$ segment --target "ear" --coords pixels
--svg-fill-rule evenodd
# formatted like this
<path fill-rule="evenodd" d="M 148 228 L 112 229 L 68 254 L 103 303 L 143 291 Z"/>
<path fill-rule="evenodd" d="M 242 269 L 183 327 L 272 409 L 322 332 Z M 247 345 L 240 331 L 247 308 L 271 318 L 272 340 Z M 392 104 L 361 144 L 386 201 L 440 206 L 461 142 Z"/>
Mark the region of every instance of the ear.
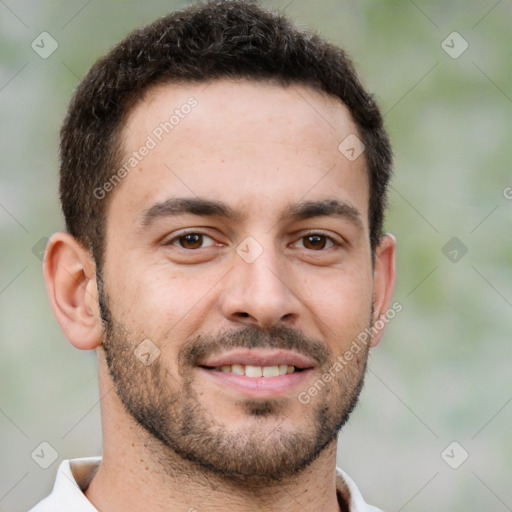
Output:
<path fill-rule="evenodd" d="M 65 335 L 72 345 L 83 350 L 92 350 L 97 348 L 101 343 L 102 328 L 98 302 L 98 295 L 96 279 L 96 265 L 90 253 L 73 237 L 67 233 L 58 232 L 51 237 L 47 245 L 44 261 L 44 275 L 51 305 L 53 312 Z"/>
<path fill-rule="evenodd" d="M 396 239 L 392 234 L 386 234 L 382 236 L 379 244 L 375 251 L 374 272 L 374 282 L 373 325 L 383 316 L 390 307 L 391 299 L 395 283 L 396 274 L 395 267 Z M 371 346 L 376 346 L 379 342 L 382 336 L 384 329 L 382 328 L 372 337 Z"/>

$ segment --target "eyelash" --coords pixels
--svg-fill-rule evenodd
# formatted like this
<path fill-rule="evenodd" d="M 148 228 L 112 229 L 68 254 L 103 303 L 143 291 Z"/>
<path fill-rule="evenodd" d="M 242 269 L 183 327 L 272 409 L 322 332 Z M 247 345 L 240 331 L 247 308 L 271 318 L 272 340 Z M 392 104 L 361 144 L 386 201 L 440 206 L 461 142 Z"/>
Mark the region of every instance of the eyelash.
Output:
<path fill-rule="evenodd" d="M 339 248 L 342 244 L 339 242 L 334 238 L 327 233 L 321 230 L 316 230 L 318 231 L 312 231 L 301 236 L 298 240 L 301 240 L 308 237 L 315 236 L 319 236 L 324 237 L 333 244 L 332 245 L 332 246 L 317 251 L 313 250 L 310 251 L 313 252 L 323 252 L 329 249 Z"/>
<path fill-rule="evenodd" d="M 312 231 L 301 236 L 297 241 L 313 236 L 321 236 L 325 238 L 332 243 L 332 246 L 315 251 L 316 250 L 311 250 L 311 252 L 323 252 L 330 249 L 342 246 L 342 243 L 339 242 L 327 233 L 320 230 L 315 230 L 317 231 Z M 209 238 L 215 242 L 215 240 L 210 236 L 203 232 L 194 230 L 195 231 L 184 232 L 179 234 L 168 241 L 163 245 L 171 245 L 185 251 L 196 251 L 200 249 L 204 249 L 206 247 L 201 247 L 197 249 L 188 249 L 181 247 L 175 242 L 179 242 L 180 239 L 188 235 L 200 235 Z M 216 243 L 206 246 L 208 247 L 218 244 Z"/>

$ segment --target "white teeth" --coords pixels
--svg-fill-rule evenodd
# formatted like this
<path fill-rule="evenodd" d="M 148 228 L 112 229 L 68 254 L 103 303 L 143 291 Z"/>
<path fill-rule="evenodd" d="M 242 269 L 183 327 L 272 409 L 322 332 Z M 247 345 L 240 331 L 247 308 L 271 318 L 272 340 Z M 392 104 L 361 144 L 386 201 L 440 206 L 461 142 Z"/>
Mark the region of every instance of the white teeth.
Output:
<path fill-rule="evenodd" d="M 233 364 L 231 367 L 232 374 L 233 373 L 237 375 L 245 375 L 245 370 L 243 366 L 238 364 Z"/>
<path fill-rule="evenodd" d="M 248 365 L 246 365 L 245 370 L 245 375 L 249 377 L 259 377 L 263 376 L 263 374 L 262 367 L 258 366 Z"/>
<path fill-rule="evenodd" d="M 213 368 L 216 371 L 230 373 L 237 375 L 243 375 L 254 378 L 263 377 L 269 378 L 283 375 L 295 372 L 295 367 L 290 365 L 285 364 L 261 367 L 262 366 L 234 364 L 232 365 L 225 365 Z"/>
<path fill-rule="evenodd" d="M 262 374 L 263 372 L 263 377 L 274 377 L 279 375 L 279 367 L 277 366 L 265 366 L 267 367 L 263 367 Z"/>

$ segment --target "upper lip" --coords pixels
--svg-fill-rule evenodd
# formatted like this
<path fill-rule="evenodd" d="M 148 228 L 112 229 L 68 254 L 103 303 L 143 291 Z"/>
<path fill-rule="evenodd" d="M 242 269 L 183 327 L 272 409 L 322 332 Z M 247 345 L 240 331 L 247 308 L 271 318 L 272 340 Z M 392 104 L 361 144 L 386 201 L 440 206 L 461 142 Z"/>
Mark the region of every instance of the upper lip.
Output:
<path fill-rule="evenodd" d="M 287 365 L 296 367 L 302 369 L 312 368 L 314 365 L 313 361 L 307 357 L 299 353 L 285 350 L 251 349 L 236 349 L 219 355 L 212 356 L 201 362 L 199 366 L 217 367 L 224 366 L 230 366 L 235 364 L 259 366 L 263 367 L 268 366 Z"/>

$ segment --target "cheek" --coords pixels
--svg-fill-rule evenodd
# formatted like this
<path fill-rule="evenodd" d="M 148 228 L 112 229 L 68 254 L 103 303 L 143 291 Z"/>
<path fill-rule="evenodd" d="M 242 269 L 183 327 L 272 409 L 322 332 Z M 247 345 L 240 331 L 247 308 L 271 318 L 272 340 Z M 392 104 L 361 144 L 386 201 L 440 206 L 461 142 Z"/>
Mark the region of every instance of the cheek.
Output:
<path fill-rule="evenodd" d="M 309 276 L 303 280 L 303 290 L 302 295 L 309 311 L 313 313 L 315 322 L 325 340 L 331 340 L 332 350 L 337 353 L 344 350 L 358 334 L 368 327 L 371 320 L 371 314 L 373 290 L 371 272 L 361 270 L 355 267 L 347 267 L 325 275 L 313 277 Z"/>
<path fill-rule="evenodd" d="M 115 296 L 119 298 L 119 307 L 116 311 L 119 319 L 133 332 L 138 332 L 164 346 L 169 345 L 169 341 L 176 339 L 184 341 L 193 334 L 204 315 L 211 308 L 212 292 L 218 280 L 218 273 L 193 271 L 185 269 L 181 272 L 171 269 L 171 265 L 165 264 L 160 264 L 133 272 L 125 280 L 118 280 L 118 287 L 115 291 Z"/>

